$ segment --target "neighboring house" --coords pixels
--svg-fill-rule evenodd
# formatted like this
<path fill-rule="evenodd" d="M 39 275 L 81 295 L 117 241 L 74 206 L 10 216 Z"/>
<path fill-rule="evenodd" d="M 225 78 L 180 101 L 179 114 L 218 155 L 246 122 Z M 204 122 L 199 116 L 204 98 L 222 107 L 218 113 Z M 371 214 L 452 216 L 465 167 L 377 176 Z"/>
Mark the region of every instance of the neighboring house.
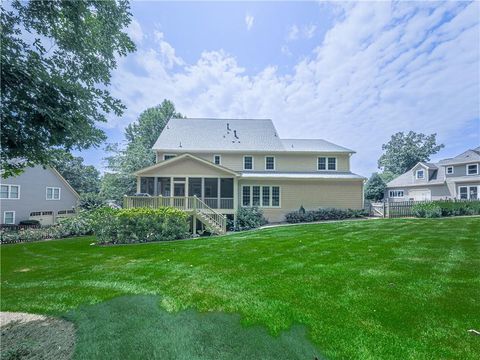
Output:
<path fill-rule="evenodd" d="M 411 169 L 388 183 L 385 198 L 391 201 L 420 200 L 461 199 L 479 199 L 480 187 L 480 147 L 468 150 L 461 154 L 453 158 L 445 159 L 437 163 L 432 163 L 420 162 Z"/>
<path fill-rule="evenodd" d="M 67 216 L 75 212 L 79 197 L 77 193 L 59 173 L 53 168 L 44 168 L 40 166 L 36 166 L 31 168 L 26 168 L 24 172 L 18 176 L 1 179 L 0 200 L 0 209 L 1 215 L 0 224 L 17 224 L 23 220 L 39 220 L 42 225 L 50 225 L 55 223 L 59 217 Z"/>
<path fill-rule="evenodd" d="M 350 159 L 354 151 L 320 139 L 280 139 L 271 120 L 262 119 L 171 119 L 153 146 L 157 161 L 155 165 L 137 171 L 137 192 L 176 198 L 172 204 L 183 204 L 183 197 L 197 197 L 210 208 L 234 220 L 238 207 L 257 206 L 262 209 L 266 218 L 271 222 L 283 221 L 286 213 L 297 210 L 303 205 L 306 209 L 328 208 L 326 207 L 361 209 L 363 205 L 363 191 L 364 177 L 355 174 L 350 171 Z"/>

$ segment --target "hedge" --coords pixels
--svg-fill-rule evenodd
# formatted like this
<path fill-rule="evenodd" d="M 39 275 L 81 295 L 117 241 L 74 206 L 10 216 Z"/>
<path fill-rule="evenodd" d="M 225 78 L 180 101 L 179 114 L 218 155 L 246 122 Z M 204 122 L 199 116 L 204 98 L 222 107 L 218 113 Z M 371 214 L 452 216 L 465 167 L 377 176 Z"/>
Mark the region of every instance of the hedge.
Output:
<path fill-rule="evenodd" d="M 286 222 L 291 223 L 312 222 L 326 220 L 339 220 L 351 218 L 359 218 L 368 216 L 368 213 L 364 210 L 345 209 L 327 208 L 315 210 L 311 210 L 307 211 L 302 206 L 300 210 L 288 213 L 285 216 Z"/>
<path fill-rule="evenodd" d="M 189 232 L 188 214 L 186 212 L 170 207 L 156 209 L 142 208 L 120 209 L 102 208 L 94 211 L 93 231 L 97 238 L 97 242 L 103 244 L 117 244 L 138 243 L 156 241 L 166 241 L 184 238 L 188 236 Z"/>
<path fill-rule="evenodd" d="M 435 201 L 415 204 L 412 208 L 412 214 L 417 217 L 422 218 L 429 218 L 442 217 L 455 216 L 476 215 L 480 215 L 480 201 L 446 201 L 441 200 Z"/>

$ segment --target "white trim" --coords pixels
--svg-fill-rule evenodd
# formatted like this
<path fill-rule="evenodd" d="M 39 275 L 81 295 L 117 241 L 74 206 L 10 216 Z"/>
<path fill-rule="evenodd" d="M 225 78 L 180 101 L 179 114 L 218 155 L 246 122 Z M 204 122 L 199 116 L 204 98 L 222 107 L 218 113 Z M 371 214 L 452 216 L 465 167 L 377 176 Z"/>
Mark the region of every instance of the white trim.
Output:
<path fill-rule="evenodd" d="M 461 189 L 464 188 L 467 190 L 467 198 L 464 200 L 471 200 L 471 193 L 470 189 L 472 188 L 476 188 L 477 190 L 477 196 L 476 200 L 480 199 L 479 194 L 480 196 L 480 186 L 474 185 L 461 185 L 463 186 L 458 186 L 458 199 L 461 199 Z"/>
<path fill-rule="evenodd" d="M 49 201 L 57 201 L 61 200 L 61 188 L 59 187 L 51 187 L 47 186 L 46 189 L 46 200 Z M 52 189 L 52 198 L 49 199 L 48 196 L 48 189 Z M 55 194 L 55 189 L 58 189 L 58 198 L 55 198 L 54 192 Z"/>
<path fill-rule="evenodd" d="M 454 173 L 454 166 L 447 166 L 446 169 L 446 174 L 449 175 L 455 174 Z M 451 169 L 451 172 L 449 172 L 449 169 Z"/>
<path fill-rule="evenodd" d="M 174 154 L 167 153 L 163 154 L 163 159 L 164 161 L 169 160 L 176 157 L 178 155 Z M 164 158 L 168 156 L 169 157 L 168 159 Z"/>
<path fill-rule="evenodd" d="M 276 209 L 281 208 L 281 194 L 282 190 L 280 185 L 276 185 L 254 184 L 249 184 L 247 185 L 241 185 L 240 202 L 241 207 L 248 207 L 271 208 Z M 257 186 L 260 188 L 260 205 L 253 205 L 253 187 Z M 269 187 L 269 206 L 263 206 L 263 187 Z M 279 189 L 279 206 L 272 206 L 273 200 L 273 188 L 276 187 Z M 249 197 L 249 205 L 243 205 L 243 192 L 246 187 L 250 188 Z"/>
<path fill-rule="evenodd" d="M 221 155 L 217 154 L 214 154 L 213 157 L 213 163 L 216 165 L 221 165 L 222 161 L 222 159 Z M 219 163 L 217 164 L 215 160 L 217 156 L 218 158 L 219 156 Z"/>
<path fill-rule="evenodd" d="M 466 174 L 467 176 L 471 176 L 478 175 L 479 173 L 479 164 L 477 163 L 468 163 L 470 164 L 466 164 Z M 476 166 L 476 172 L 472 174 L 469 174 L 468 168 L 470 167 L 468 166 Z"/>
<path fill-rule="evenodd" d="M 268 171 L 275 171 L 276 169 L 276 160 L 275 156 L 271 155 L 266 155 L 264 158 L 265 170 Z M 267 169 L 267 158 L 273 158 L 273 169 Z"/>
<path fill-rule="evenodd" d="M 244 155 L 243 158 L 243 170 L 254 170 L 255 166 L 254 165 L 254 156 L 250 155 Z M 250 169 L 245 168 L 245 158 L 247 157 L 251 157 L 252 161 L 251 160 L 252 164 L 252 168 Z"/>
<path fill-rule="evenodd" d="M 425 169 L 419 169 L 415 171 L 415 179 L 420 180 L 426 179 L 425 178 Z M 422 172 L 423 176 L 422 174 L 422 177 L 419 177 L 418 174 L 420 172 Z"/>
<path fill-rule="evenodd" d="M 10 225 L 15 224 L 15 219 L 16 215 L 15 211 L 4 211 L 3 216 L 4 214 L 3 219 L 3 224 L 5 224 Z M 11 223 L 6 223 L 5 219 L 6 217 L 5 215 L 8 213 L 13 213 L 13 222 Z"/>
<path fill-rule="evenodd" d="M 337 171 L 338 165 L 338 159 L 337 157 L 327 156 L 317 156 L 317 162 L 316 167 L 317 171 Z M 325 169 L 319 169 L 319 160 L 320 158 L 324 158 L 325 160 Z M 329 159 L 335 159 L 335 168 L 333 169 L 329 169 Z"/>
<path fill-rule="evenodd" d="M 5 198 L 0 197 L 0 199 L 5 200 L 19 200 L 20 198 L 20 194 L 21 186 L 19 185 L 13 184 L 9 184 L 1 183 L 0 185 L 3 186 L 7 186 L 8 188 L 7 193 L 7 197 Z M 11 193 L 11 187 L 13 187 L 14 186 L 18 188 L 18 197 L 16 198 L 10 197 Z"/>

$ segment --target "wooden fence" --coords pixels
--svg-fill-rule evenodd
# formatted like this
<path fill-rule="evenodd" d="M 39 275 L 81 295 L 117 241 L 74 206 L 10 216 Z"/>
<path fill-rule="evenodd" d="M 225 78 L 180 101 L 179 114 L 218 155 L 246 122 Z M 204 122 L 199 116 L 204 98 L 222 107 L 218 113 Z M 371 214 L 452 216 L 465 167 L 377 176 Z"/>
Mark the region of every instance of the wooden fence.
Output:
<path fill-rule="evenodd" d="M 451 204 L 469 202 L 475 202 L 479 204 L 480 200 L 476 199 L 467 200 L 461 199 L 448 199 L 444 200 L 436 200 L 414 201 L 395 201 L 373 202 L 365 201 L 365 210 L 372 216 L 388 218 L 394 218 L 413 217 L 413 207 L 418 204 L 427 203 L 438 202 L 442 202 Z"/>

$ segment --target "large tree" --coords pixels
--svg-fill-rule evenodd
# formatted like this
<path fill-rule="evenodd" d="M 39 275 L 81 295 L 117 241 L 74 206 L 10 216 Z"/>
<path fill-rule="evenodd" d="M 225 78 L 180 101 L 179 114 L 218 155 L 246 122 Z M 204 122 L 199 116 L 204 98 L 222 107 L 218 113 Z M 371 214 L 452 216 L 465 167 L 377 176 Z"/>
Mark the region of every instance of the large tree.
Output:
<path fill-rule="evenodd" d="M 98 145 L 105 140 L 104 132 L 96 127 L 96 123 L 106 121 L 106 114 L 113 112 L 117 116 L 121 115 L 124 108 L 120 101 L 112 97 L 107 89 L 111 77 L 110 72 L 117 66 L 116 59 L 135 50 L 135 45 L 124 31 L 131 21 L 128 2 L 124 0 L 111 1 L 103 0 L 63 1 L 14 1 L 6 6 L 2 3 L 1 24 L 2 29 L 1 74 L 1 118 L 1 163 L 4 178 L 19 173 L 24 167 L 36 164 L 50 165 L 57 149 L 83 149 Z"/>
<path fill-rule="evenodd" d="M 102 194 L 108 199 L 120 201 L 123 195 L 130 195 L 136 192 L 136 181 L 133 173 L 142 168 L 155 164 L 155 156 L 152 147 L 167 123 L 169 119 L 182 117 L 182 114 L 176 112 L 174 104 L 168 100 L 164 100 L 160 105 L 147 109 L 141 113 L 137 121 L 127 126 L 125 130 L 126 146 L 122 148 L 117 144 L 111 144 L 106 148 L 112 155 L 106 158 L 108 167 L 110 173 L 105 174 L 102 180 Z"/>
<path fill-rule="evenodd" d="M 437 145 L 436 140 L 436 134 L 427 135 L 411 131 L 406 134 L 399 132 L 393 135 L 388 143 L 382 145 L 382 150 L 384 150 L 384 154 L 378 159 L 378 167 L 386 172 L 390 172 L 396 175 L 402 174 L 410 169 L 420 161 L 430 161 L 430 156 L 435 154 L 445 146 L 443 144 Z"/>
<path fill-rule="evenodd" d="M 364 189 L 365 199 L 375 201 L 381 201 L 384 197 L 384 193 L 386 188 L 386 184 L 382 177 L 377 173 L 373 173 L 366 183 Z"/>
<path fill-rule="evenodd" d="M 53 161 L 53 165 L 77 192 L 81 194 L 88 193 L 98 193 L 100 190 L 100 173 L 93 165 L 85 165 L 83 157 L 74 157 L 69 153 L 63 152 Z"/>

